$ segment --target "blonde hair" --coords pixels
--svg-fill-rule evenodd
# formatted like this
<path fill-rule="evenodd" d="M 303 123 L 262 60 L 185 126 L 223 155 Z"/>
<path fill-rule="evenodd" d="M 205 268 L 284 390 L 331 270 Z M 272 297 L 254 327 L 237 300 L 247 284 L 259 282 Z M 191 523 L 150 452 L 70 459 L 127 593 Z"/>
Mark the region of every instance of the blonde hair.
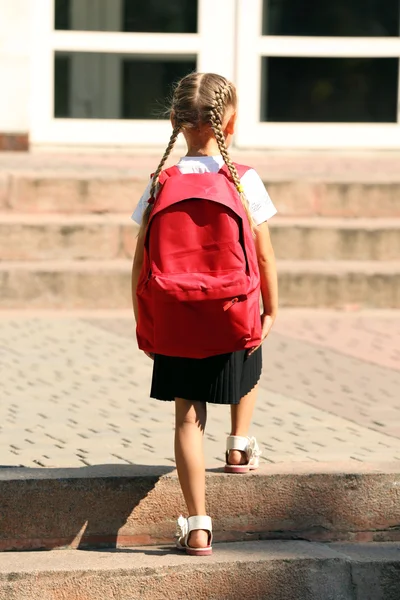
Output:
<path fill-rule="evenodd" d="M 253 231 L 254 223 L 250 210 L 248 201 L 244 193 L 237 170 L 229 155 L 223 130 L 223 121 L 228 107 L 237 108 L 237 96 L 235 86 L 222 76 L 211 73 L 191 73 L 178 82 L 174 92 L 170 109 L 173 118 L 174 126 L 169 142 L 152 179 L 150 196 L 154 198 L 157 192 L 159 176 L 173 148 L 179 133 L 186 129 L 192 129 L 209 123 L 217 142 L 220 153 L 229 171 L 232 180 L 238 192 L 249 222 Z M 142 228 L 147 226 L 152 207 L 150 202 L 143 215 Z"/>

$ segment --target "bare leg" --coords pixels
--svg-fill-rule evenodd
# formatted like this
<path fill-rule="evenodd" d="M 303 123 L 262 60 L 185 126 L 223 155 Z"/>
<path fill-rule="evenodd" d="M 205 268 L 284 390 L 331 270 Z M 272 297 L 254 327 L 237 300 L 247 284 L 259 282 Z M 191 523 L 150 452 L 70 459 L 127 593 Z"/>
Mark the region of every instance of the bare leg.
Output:
<path fill-rule="evenodd" d="M 231 435 L 247 437 L 253 414 L 255 404 L 257 396 L 258 386 L 255 386 L 248 394 L 241 399 L 239 404 L 235 405 L 231 405 Z M 229 452 L 228 463 L 233 465 L 240 464 L 245 464 L 247 460 L 245 453 L 236 450 L 232 450 Z"/>
<path fill-rule="evenodd" d="M 189 516 L 206 515 L 205 496 L 205 467 L 203 445 L 203 436 L 205 428 L 207 415 L 207 406 L 205 402 L 194 402 L 179 398 L 175 398 L 175 458 L 178 475 L 182 491 L 188 510 Z M 207 532 L 200 530 L 191 532 L 190 545 L 194 547 L 206 547 L 208 543 L 208 537 Z"/>

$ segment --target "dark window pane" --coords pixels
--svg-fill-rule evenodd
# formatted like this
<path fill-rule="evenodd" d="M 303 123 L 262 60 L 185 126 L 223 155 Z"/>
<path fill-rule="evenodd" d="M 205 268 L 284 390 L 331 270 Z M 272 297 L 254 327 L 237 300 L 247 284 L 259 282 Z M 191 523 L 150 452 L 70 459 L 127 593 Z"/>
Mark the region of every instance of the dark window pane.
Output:
<path fill-rule="evenodd" d="M 181 33 L 197 33 L 197 22 L 198 0 L 169 0 L 164 2 L 160 0 L 55 0 L 55 29 L 62 29 L 88 31 L 140 32 Z"/>
<path fill-rule="evenodd" d="M 165 109 L 174 83 L 187 74 L 196 70 L 196 57 L 192 56 L 146 56 L 106 53 L 74 52 L 56 52 L 55 57 L 54 117 L 96 119 L 148 119 L 165 118 Z"/>
<path fill-rule="evenodd" d="M 326 3 L 321 0 L 263 0 L 263 35 L 324 36 L 400 36 L 400 0 L 334 0 Z"/>
<path fill-rule="evenodd" d="M 169 0 L 165 2 L 158 0 L 147 0 L 143 2 L 138 2 L 135 0 L 124 0 L 124 31 L 131 32 L 152 32 L 175 33 L 197 33 L 197 0 Z"/>
<path fill-rule="evenodd" d="M 172 89 L 172 84 L 191 72 L 196 70 L 196 63 L 194 59 L 188 61 L 180 59 L 174 60 L 147 60 L 127 58 L 123 62 L 123 89 L 122 118 L 129 119 L 144 119 L 165 118 L 165 111 Z M 138 93 L 137 82 L 140 82 L 140 93 Z"/>
<path fill-rule="evenodd" d="M 68 116 L 70 111 L 69 101 L 70 79 L 70 57 L 59 54 L 55 58 L 55 82 L 54 105 L 54 117 L 63 118 Z"/>
<path fill-rule="evenodd" d="M 388 122 L 397 122 L 398 58 L 325 58 L 263 57 L 262 62 L 262 81 L 261 120 L 279 122 L 362 122 L 371 123 Z"/>
<path fill-rule="evenodd" d="M 55 0 L 55 23 L 54 28 L 57 30 L 66 30 L 70 29 L 70 16 L 71 0 Z"/>

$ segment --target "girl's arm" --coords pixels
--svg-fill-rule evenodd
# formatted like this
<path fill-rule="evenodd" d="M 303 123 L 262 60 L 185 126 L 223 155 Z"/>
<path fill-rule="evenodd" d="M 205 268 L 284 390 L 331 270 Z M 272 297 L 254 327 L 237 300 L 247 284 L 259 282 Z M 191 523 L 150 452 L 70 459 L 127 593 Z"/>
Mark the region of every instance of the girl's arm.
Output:
<path fill-rule="evenodd" d="M 138 305 L 136 292 L 139 279 L 143 263 L 144 255 L 144 242 L 145 232 L 143 231 L 139 233 L 134 257 L 133 261 L 132 274 L 132 300 L 134 313 L 136 322 L 138 321 Z"/>
<path fill-rule="evenodd" d="M 265 221 L 256 228 L 256 232 L 255 243 L 260 274 L 261 290 L 263 305 L 262 326 L 262 342 L 266 338 L 270 330 L 277 315 L 278 307 L 278 283 L 275 256 L 270 237 L 268 223 Z"/>

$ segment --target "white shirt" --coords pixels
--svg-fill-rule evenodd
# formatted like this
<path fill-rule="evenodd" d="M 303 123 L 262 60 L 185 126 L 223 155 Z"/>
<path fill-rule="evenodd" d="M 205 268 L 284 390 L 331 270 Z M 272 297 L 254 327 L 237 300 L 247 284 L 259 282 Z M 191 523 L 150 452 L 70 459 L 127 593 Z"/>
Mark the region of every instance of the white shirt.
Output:
<path fill-rule="evenodd" d="M 268 220 L 275 215 L 277 211 L 268 194 L 261 179 L 254 169 L 249 169 L 240 180 L 249 203 L 250 210 L 256 226 Z M 217 173 L 225 163 L 221 155 L 217 156 L 191 157 L 185 157 L 181 158 L 177 165 L 182 174 L 199 173 Z M 131 217 L 136 223 L 140 224 L 150 196 L 151 180 L 150 180 Z"/>

